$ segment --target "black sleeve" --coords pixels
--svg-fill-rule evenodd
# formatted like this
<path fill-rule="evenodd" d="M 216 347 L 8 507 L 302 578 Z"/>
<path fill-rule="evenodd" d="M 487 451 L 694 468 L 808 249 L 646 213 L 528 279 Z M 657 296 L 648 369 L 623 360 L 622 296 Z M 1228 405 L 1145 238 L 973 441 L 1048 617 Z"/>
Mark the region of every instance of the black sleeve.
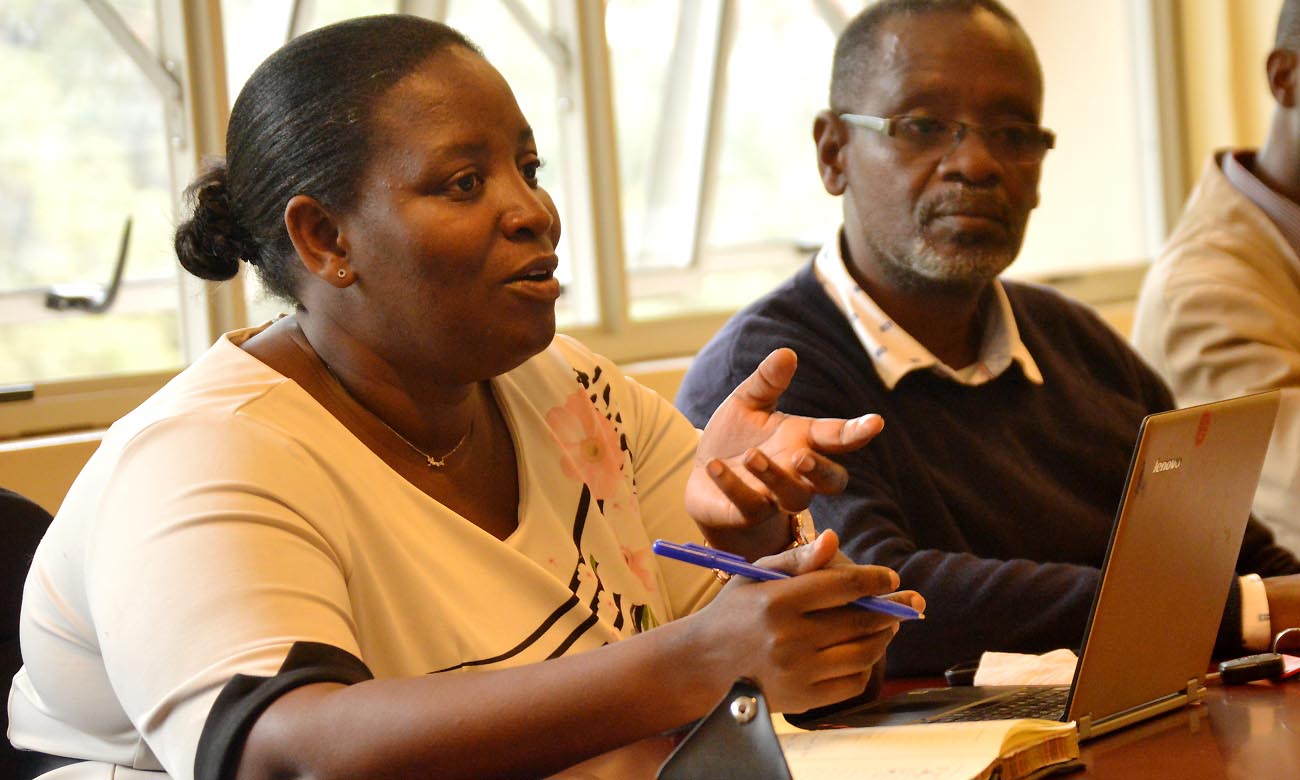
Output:
<path fill-rule="evenodd" d="M 323 682 L 334 682 L 349 685 L 373 679 L 373 675 L 363 662 L 348 652 L 334 646 L 310 642 L 298 642 L 293 645 L 278 673 L 273 678 L 237 675 L 230 680 L 220 693 L 206 719 L 196 752 L 194 777 L 198 780 L 229 780 L 234 777 L 245 742 L 254 722 L 279 697 L 301 686 Z"/>
<path fill-rule="evenodd" d="M 675 405 L 696 428 L 703 429 L 717 409 L 735 387 L 748 373 L 740 374 L 739 362 L 733 357 L 730 342 L 724 339 L 711 342 L 696 355 L 684 376 L 675 399 Z"/>
<path fill-rule="evenodd" d="M 1237 564 L 1237 573 L 1242 574 L 1256 573 L 1262 577 L 1267 577 L 1300 573 L 1300 563 L 1292 552 L 1276 544 L 1272 532 L 1252 515 L 1247 524 Z"/>
<path fill-rule="evenodd" d="M 1240 584 L 1238 577 L 1232 576 L 1230 583 L 1230 589 L 1213 652 L 1215 657 L 1227 657 L 1239 655 L 1243 648 L 1242 611 Z"/>

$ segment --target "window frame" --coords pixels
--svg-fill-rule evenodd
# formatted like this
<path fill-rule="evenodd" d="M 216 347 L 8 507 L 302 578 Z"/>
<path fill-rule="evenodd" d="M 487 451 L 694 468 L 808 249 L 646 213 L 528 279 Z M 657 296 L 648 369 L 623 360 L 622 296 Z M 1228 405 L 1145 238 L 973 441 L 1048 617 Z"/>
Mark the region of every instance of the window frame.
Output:
<path fill-rule="evenodd" d="M 620 364 L 694 354 L 733 312 L 691 313 L 654 320 L 633 320 L 620 196 L 619 166 L 610 57 L 605 40 L 604 0 L 552 0 L 552 30 L 529 30 L 545 55 L 556 65 L 561 99 L 562 158 L 570 201 L 565 228 L 572 261 L 579 263 L 570 288 L 579 318 L 595 324 L 562 329 Z M 225 125 L 229 110 L 221 3 L 157 0 L 160 49 L 157 60 L 179 79 L 184 106 L 170 164 L 177 196 L 207 156 L 223 154 Z M 1174 0 L 1127 0 L 1134 22 L 1140 86 L 1147 107 L 1141 120 L 1146 198 L 1151 207 L 1149 234 L 1163 237 L 1176 219 L 1186 187 L 1178 57 L 1180 44 Z M 0 403 L 0 441 L 36 435 L 101 428 L 131 410 L 165 383 L 175 372 L 153 373 L 35 383 L 25 388 L 33 397 Z M 221 333 L 247 325 L 244 286 L 246 269 L 232 280 L 218 284 L 199 281 L 178 271 L 183 352 L 187 363 L 202 353 Z M 1115 306 L 1134 299 L 1146 261 L 1137 261 L 1130 267 L 1066 275 L 1044 280 L 1096 305 Z M 401 0 L 399 10 L 445 19 L 447 0 Z M 811 0 L 810 12 L 818 13 L 833 27 L 847 20 L 842 8 L 828 0 Z M 699 170 L 696 226 L 707 216 L 710 167 L 706 162 Z M 499 0 L 520 20 L 528 14 L 515 0 Z M 737 11 L 732 0 L 717 0 L 722 17 Z M 309 0 L 297 0 L 290 18 L 299 21 Z M 692 245 L 692 267 L 701 251 L 698 229 Z M 711 112 L 721 111 L 721 101 L 711 92 Z M 714 142 L 704 138 L 706 151 Z"/>
<path fill-rule="evenodd" d="M 182 109 L 163 111 L 171 146 L 169 165 L 174 201 L 178 202 L 185 183 L 192 179 L 205 156 L 223 153 L 225 117 L 229 112 L 226 95 L 220 9 L 216 3 L 196 3 L 161 0 L 155 4 L 159 50 L 150 54 L 139 44 L 122 38 L 130 32 L 115 27 L 116 12 L 103 0 L 87 0 L 90 8 L 133 58 L 152 57 L 153 64 L 141 66 L 147 70 L 156 66 L 177 80 Z M 0 403 L 0 441 L 102 428 L 137 406 L 176 374 L 176 370 L 30 383 L 9 389 L 11 399 Z M 245 315 L 240 278 L 217 285 L 196 280 L 178 270 L 178 309 L 182 353 L 188 363 L 212 342 L 227 322 L 242 322 Z M 130 283 L 124 283 L 123 295 L 131 295 Z M 41 291 L 30 291 L 29 297 L 39 296 Z"/>

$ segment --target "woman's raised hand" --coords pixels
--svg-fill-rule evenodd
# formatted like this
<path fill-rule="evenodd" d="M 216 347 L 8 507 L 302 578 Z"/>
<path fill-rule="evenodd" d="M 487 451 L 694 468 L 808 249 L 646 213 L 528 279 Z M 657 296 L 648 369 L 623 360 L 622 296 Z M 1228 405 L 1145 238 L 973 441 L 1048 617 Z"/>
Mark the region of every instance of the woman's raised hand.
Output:
<path fill-rule="evenodd" d="M 746 380 L 742 382 L 718 408 L 703 431 L 686 494 L 686 507 L 712 545 L 752 559 L 784 548 L 791 541 L 789 515 L 806 508 L 814 493 L 838 493 L 847 485 L 848 475 L 844 468 L 826 456 L 861 448 L 883 429 L 883 419 L 872 413 L 851 419 L 813 418 L 789 415 L 776 410 L 778 400 L 792 379 L 798 362 L 793 350 L 779 349 L 771 353 Z"/>

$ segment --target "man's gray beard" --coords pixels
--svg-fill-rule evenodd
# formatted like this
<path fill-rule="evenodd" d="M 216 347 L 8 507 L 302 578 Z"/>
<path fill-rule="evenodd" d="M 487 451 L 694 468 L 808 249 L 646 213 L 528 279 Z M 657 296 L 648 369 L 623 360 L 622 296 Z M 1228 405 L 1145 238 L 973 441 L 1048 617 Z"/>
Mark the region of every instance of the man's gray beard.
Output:
<path fill-rule="evenodd" d="M 890 251 L 880 245 L 872 248 L 879 259 L 882 271 L 894 287 L 911 292 L 952 294 L 975 292 L 982 289 L 1006 269 L 1015 259 L 1016 251 L 1005 248 L 968 247 L 954 249 L 949 255 L 941 252 L 923 238 L 916 237 L 904 251 Z"/>

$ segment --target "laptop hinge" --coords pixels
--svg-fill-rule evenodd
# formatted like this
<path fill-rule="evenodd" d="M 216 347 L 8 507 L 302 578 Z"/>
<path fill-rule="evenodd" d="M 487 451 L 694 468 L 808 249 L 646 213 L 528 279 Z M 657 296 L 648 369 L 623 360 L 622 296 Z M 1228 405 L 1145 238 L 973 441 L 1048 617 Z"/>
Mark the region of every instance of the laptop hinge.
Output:
<path fill-rule="evenodd" d="M 1095 721 L 1091 714 L 1080 715 L 1075 719 L 1080 741 L 1101 735 L 1163 713 L 1203 700 L 1206 694 L 1206 689 L 1199 679 L 1191 679 L 1185 689 L 1144 705 L 1137 706 L 1113 715 L 1103 717 L 1100 721 Z"/>

